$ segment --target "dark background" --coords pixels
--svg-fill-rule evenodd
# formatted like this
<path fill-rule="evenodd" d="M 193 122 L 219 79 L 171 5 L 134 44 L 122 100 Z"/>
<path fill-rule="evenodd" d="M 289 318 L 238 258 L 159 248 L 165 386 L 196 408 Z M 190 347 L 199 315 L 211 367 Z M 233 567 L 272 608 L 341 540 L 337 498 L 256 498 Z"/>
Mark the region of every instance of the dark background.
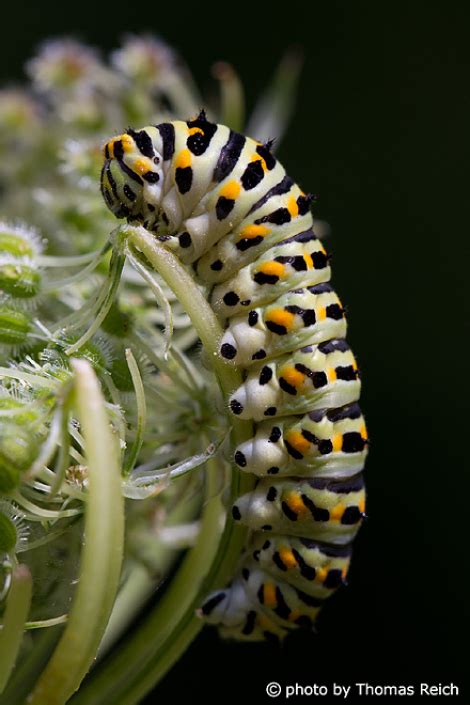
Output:
<path fill-rule="evenodd" d="M 331 600 L 320 620 L 318 637 L 295 636 L 280 651 L 268 645 L 223 644 L 212 630 L 205 630 L 146 703 L 203 700 L 208 703 L 251 701 L 267 702 L 265 683 L 300 684 L 367 681 L 374 684 L 455 682 L 465 691 L 464 665 L 468 651 L 468 583 L 465 578 L 468 560 L 468 407 L 466 385 L 469 373 L 467 284 L 468 252 L 469 70 L 468 19 L 464 2 L 327 2 L 259 4 L 128 2 L 99 3 L 86 1 L 66 7 L 46 1 L 34 6 L 16 2 L 1 10 L 3 23 L 0 70 L 3 79 L 21 78 L 24 61 L 44 37 L 67 33 L 106 49 L 115 47 L 120 37 L 127 31 L 155 31 L 181 52 L 202 88 L 208 86 L 211 63 L 222 58 L 235 64 L 247 88 L 249 108 L 287 45 L 303 45 L 306 59 L 295 115 L 279 156 L 290 173 L 306 189 L 320 195 L 314 214 L 330 223 L 333 231 L 326 247 L 333 252 L 334 284 L 347 306 L 350 324 L 349 339 L 359 359 L 364 381 L 362 401 L 372 440 L 367 470 L 369 519 L 358 540 L 348 588 Z M 327 696 L 318 702 L 340 702 Z M 467 691 L 458 702 L 469 702 Z"/>

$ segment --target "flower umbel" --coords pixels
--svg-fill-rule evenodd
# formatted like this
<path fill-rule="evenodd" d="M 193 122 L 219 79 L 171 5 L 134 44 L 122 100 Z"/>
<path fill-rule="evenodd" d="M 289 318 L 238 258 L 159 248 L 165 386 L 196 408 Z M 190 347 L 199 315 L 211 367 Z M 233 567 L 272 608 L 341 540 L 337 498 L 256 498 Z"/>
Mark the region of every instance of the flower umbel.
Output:
<path fill-rule="evenodd" d="M 32 82 L 27 87 L 0 90 L 0 366 L 0 705 L 15 705 L 27 699 L 33 705 L 119 704 L 123 690 L 136 701 L 165 673 L 201 627 L 194 613 L 213 581 L 223 582 L 237 563 L 245 532 L 225 521 L 227 498 L 253 480 L 232 473 L 224 448 L 230 432 L 240 443 L 246 436 L 246 422 L 229 422 L 225 412 L 225 397 L 238 381 L 237 371 L 213 357 L 221 334 L 221 326 L 185 267 L 142 228 L 117 228 L 99 192 L 102 146 L 118 125 L 147 124 L 196 115 L 204 104 L 212 116 L 236 130 L 244 128 L 244 98 L 241 82 L 231 65 L 219 63 L 214 72 L 220 88 L 216 105 L 204 100 L 179 55 L 160 38 L 131 35 L 106 61 L 93 49 L 69 38 L 47 41 L 26 66 Z M 285 86 L 285 64 L 254 112 L 253 130 L 261 136 Z M 185 548 L 185 558 L 158 602 L 146 606 Z M 112 648 L 145 606 L 147 615 L 115 652 Z M 286 126 L 288 109 L 276 121 L 277 146 Z M 94 659 L 109 651 L 106 662 L 98 663 L 74 696 Z M 294 78 L 300 64 L 291 59 L 290 69 Z M 38 679 L 38 661 L 47 664 Z"/>

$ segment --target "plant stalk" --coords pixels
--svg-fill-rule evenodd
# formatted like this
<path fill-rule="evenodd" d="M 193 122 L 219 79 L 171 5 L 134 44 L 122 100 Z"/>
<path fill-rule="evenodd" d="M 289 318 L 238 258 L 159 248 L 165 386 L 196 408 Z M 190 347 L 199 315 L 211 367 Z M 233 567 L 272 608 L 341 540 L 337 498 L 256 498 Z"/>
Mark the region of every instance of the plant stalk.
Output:
<path fill-rule="evenodd" d="M 53 654 L 28 700 L 29 705 L 64 705 L 77 689 L 93 662 L 108 621 L 117 592 L 123 556 L 124 524 L 124 506 L 121 490 L 121 479 L 116 442 L 111 430 L 99 384 L 90 364 L 84 360 L 72 360 L 75 373 L 75 387 L 76 405 L 84 438 L 88 468 L 89 490 L 85 517 L 84 542 L 81 559 L 80 577 L 67 624 L 60 640 Z"/>
<path fill-rule="evenodd" d="M 4 691 L 16 661 L 20 648 L 26 621 L 30 609 L 32 589 L 32 580 L 30 572 L 26 565 L 21 564 L 14 566 L 12 573 L 12 581 L 7 599 L 3 625 L 0 634 L 0 694 Z"/>
<path fill-rule="evenodd" d="M 220 469 L 217 460 L 210 460 L 207 465 L 206 482 L 206 501 L 201 520 L 201 531 L 195 546 L 188 552 L 177 574 L 162 597 L 143 622 L 130 634 L 117 653 L 111 654 L 91 676 L 74 698 L 71 705 L 126 705 L 136 703 L 155 685 L 179 658 L 204 625 L 195 612 L 211 589 L 225 585 L 234 572 L 247 536 L 247 530 L 228 517 L 219 495 L 219 483 Z M 141 252 L 173 291 L 190 317 L 208 355 L 223 392 L 226 397 L 241 383 L 241 371 L 227 364 L 219 355 L 219 344 L 223 330 L 213 311 L 191 275 L 176 257 L 143 228 L 125 227 L 121 232 L 130 246 Z M 232 472 L 230 501 L 253 487 L 253 476 Z M 232 426 L 232 441 L 237 444 L 250 437 L 252 429 L 251 423 L 234 418 L 229 420 Z M 225 520 L 225 526 L 221 536 L 221 529 Z"/>

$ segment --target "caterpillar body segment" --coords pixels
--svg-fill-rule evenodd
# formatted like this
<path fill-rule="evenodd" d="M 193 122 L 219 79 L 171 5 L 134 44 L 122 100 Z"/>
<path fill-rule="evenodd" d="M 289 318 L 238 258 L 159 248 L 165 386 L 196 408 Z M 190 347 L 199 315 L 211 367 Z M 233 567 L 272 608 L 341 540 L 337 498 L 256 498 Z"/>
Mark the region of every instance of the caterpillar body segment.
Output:
<path fill-rule="evenodd" d="M 360 472 L 363 467 L 367 453 L 367 432 L 361 410 L 356 402 L 338 409 L 311 411 L 302 416 L 290 416 L 259 423 L 254 437 L 235 448 L 234 460 L 241 470 L 263 477 L 268 476 L 300 476 L 342 478 L 351 476 Z"/>
<path fill-rule="evenodd" d="M 254 490 L 236 499 L 231 516 L 252 530 L 241 565 L 230 585 L 209 595 L 198 612 L 209 623 L 218 625 L 222 636 L 250 641 L 282 639 L 296 627 L 311 628 L 325 599 L 345 582 L 351 556 L 351 546 L 365 513 L 365 493 L 362 472 L 367 451 L 367 432 L 359 406 L 360 382 L 356 361 L 346 341 L 346 321 L 342 304 L 330 284 L 329 257 L 313 229 L 309 195 L 305 194 L 271 153 L 270 146 L 208 121 L 203 111 L 196 118 L 130 130 L 105 144 L 101 188 L 106 204 L 116 216 L 144 226 L 187 265 L 207 293 L 208 300 L 225 328 L 219 350 L 222 358 L 245 371 L 243 382 L 228 400 L 228 413 L 254 421 L 254 436 L 233 450 L 234 462 L 240 471 L 253 473 L 260 478 Z"/>
<path fill-rule="evenodd" d="M 323 603 L 323 598 L 310 595 L 282 580 L 267 574 L 254 563 L 247 561 L 243 568 L 237 581 L 228 590 L 215 593 L 209 606 L 206 601 L 203 615 L 210 623 L 223 624 L 229 637 L 238 631 L 237 637 L 244 636 L 249 640 L 258 640 L 261 629 L 264 637 L 268 637 L 267 632 L 275 637 L 284 635 L 295 626 L 312 627 L 315 619 Z"/>
<path fill-rule="evenodd" d="M 268 537 L 260 532 L 255 536 L 252 546 L 252 560 L 267 574 L 279 580 L 283 580 L 302 591 L 321 599 L 326 599 L 340 586 L 346 584 L 352 550 L 351 543 L 340 545 L 325 544 L 309 539 L 292 536 L 272 534 Z"/>
<path fill-rule="evenodd" d="M 238 498 L 232 509 L 232 516 L 237 521 L 241 521 L 252 529 L 258 531 L 279 533 L 313 539 L 317 541 L 334 543 L 349 543 L 357 532 L 365 511 L 365 495 L 362 474 L 343 480 L 331 480 L 327 478 L 299 478 L 293 477 L 278 479 L 265 478 L 259 482 L 254 490 Z"/>
<path fill-rule="evenodd" d="M 350 548 L 339 547 L 336 552 L 324 553 L 318 544 L 298 539 L 273 536 L 272 540 L 260 538 L 256 541 L 252 559 L 246 560 L 239 576 L 229 590 L 215 592 L 202 608 L 203 615 L 209 623 L 224 624 L 226 634 L 247 640 L 258 640 L 261 631 L 264 638 L 281 637 L 297 626 L 312 627 L 316 617 L 324 602 L 346 579 L 349 564 Z"/>
<path fill-rule="evenodd" d="M 280 242 L 251 263 L 243 267 L 233 276 L 226 281 L 215 286 L 210 297 L 210 301 L 215 311 L 222 320 L 277 300 L 280 295 L 297 288 L 313 286 L 329 280 L 330 272 L 327 255 L 321 242 L 314 236 L 312 229 Z"/>
<path fill-rule="evenodd" d="M 218 241 L 210 251 L 201 257 L 197 264 L 197 272 L 199 277 L 209 283 L 219 283 L 226 280 L 243 267 L 249 264 L 274 245 L 286 239 L 303 231 L 307 232 L 311 226 L 311 216 L 305 196 L 300 189 L 288 176 L 281 181 L 282 186 L 276 190 L 284 193 L 272 196 L 253 211 L 249 215 L 224 238 Z M 285 201 L 286 195 L 291 202 L 300 203 L 301 207 L 297 206 L 297 215 L 290 215 L 289 222 L 278 223 L 269 221 L 269 218 L 275 219 L 275 213 L 280 210 Z"/>
<path fill-rule="evenodd" d="M 349 347 L 344 339 L 330 341 L 314 346 L 306 346 L 289 355 L 277 358 L 269 362 L 252 365 L 248 370 L 246 380 L 230 397 L 229 406 L 233 414 L 245 419 L 261 421 L 268 417 L 289 416 L 315 410 L 340 407 L 358 400 L 360 391 L 359 373 L 355 359 Z"/>
<path fill-rule="evenodd" d="M 246 561 L 239 577 L 229 590 L 214 593 L 211 600 L 206 602 L 204 616 L 209 623 L 225 624 L 225 634 L 243 640 L 252 641 L 261 638 L 281 638 L 296 626 L 311 626 L 323 602 L 340 586 L 346 584 L 351 555 L 351 544 L 341 545 L 322 544 L 309 539 L 272 534 L 268 537 L 258 532 L 253 539 L 251 559 Z M 251 609 L 247 610 L 247 603 Z"/>
<path fill-rule="evenodd" d="M 185 230 L 191 235 L 190 257 L 184 254 L 184 261 L 194 261 L 210 247 L 218 242 L 220 238 L 227 234 L 242 221 L 249 208 L 256 204 L 263 192 L 263 186 L 257 185 L 244 192 L 241 199 L 243 186 L 240 182 L 252 163 L 261 163 L 261 161 L 253 162 L 256 156 L 256 152 L 251 146 L 246 157 L 246 162 L 240 165 L 222 182 L 205 196 L 189 218 L 184 223 Z M 276 183 L 285 176 L 284 168 L 277 162 L 268 178 Z"/>
<path fill-rule="evenodd" d="M 341 302 L 329 283 L 323 283 L 315 286 L 290 290 L 272 303 L 232 318 L 221 342 L 220 355 L 234 364 L 247 368 L 260 358 L 269 359 L 297 350 L 307 344 L 311 345 L 321 343 L 333 338 L 343 338 L 346 334 L 346 320 Z"/>
<path fill-rule="evenodd" d="M 271 615 L 267 614 L 258 601 L 252 599 L 247 590 L 246 582 L 240 574 L 228 588 L 214 592 L 198 611 L 199 615 L 210 624 L 217 625 L 222 637 L 240 640 L 240 641 L 281 640 L 288 634 L 289 630 Z"/>

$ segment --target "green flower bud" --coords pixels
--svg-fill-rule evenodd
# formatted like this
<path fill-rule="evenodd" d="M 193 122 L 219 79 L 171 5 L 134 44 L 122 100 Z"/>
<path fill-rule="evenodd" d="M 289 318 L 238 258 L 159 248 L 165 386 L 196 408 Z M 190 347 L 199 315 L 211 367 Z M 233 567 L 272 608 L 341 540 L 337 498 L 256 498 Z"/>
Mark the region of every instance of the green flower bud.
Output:
<path fill-rule="evenodd" d="M 29 529 L 25 521 L 24 513 L 14 504 L 7 501 L 0 501 L 0 554 L 5 553 L 15 553 L 28 542 Z"/>
<path fill-rule="evenodd" d="M 21 345 L 25 343 L 31 328 L 31 324 L 29 316 L 23 312 L 0 304 L 0 344 L 11 346 Z"/>
<path fill-rule="evenodd" d="M 40 414 L 38 408 L 18 399 L 7 396 L 0 396 L 0 411 L 14 411 L 14 422 L 20 424 L 31 424 L 40 421 Z M 4 415 L 0 420 L 0 431 L 3 425 L 1 421 L 5 419 Z M 16 412 L 21 408 L 21 413 Z M 11 417 L 7 418 L 11 423 Z"/>
<path fill-rule="evenodd" d="M 20 479 L 20 473 L 18 469 L 8 466 L 3 463 L 1 451 L 0 449 L 0 493 L 8 493 L 15 489 L 19 485 Z"/>
<path fill-rule="evenodd" d="M 15 298 L 30 298 L 35 296 L 39 292 L 41 280 L 41 276 L 32 263 L 27 263 L 20 260 L 8 259 L 0 260 L 0 289 L 3 289 L 5 293 Z"/>
<path fill-rule="evenodd" d="M 0 253 L 17 257 L 26 257 L 33 258 L 42 251 L 42 245 L 40 239 L 37 233 L 34 229 L 20 225 L 12 225 L 6 222 L 0 222 Z"/>
<path fill-rule="evenodd" d="M 0 492 L 8 492 L 12 490 L 19 484 L 20 478 L 20 474 L 29 468 L 32 464 L 37 456 L 39 449 L 38 439 L 30 430 L 19 425 L 19 423 L 8 422 L 0 423 Z"/>
<path fill-rule="evenodd" d="M 14 522 L 7 516 L 4 513 L 0 512 L 0 554 L 11 552 L 15 548 L 17 541 L 17 531 Z"/>
<path fill-rule="evenodd" d="M 121 392 L 128 393 L 134 391 L 134 388 L 131 375 L 126 360 L 122 356 L 113 360 L 110 369 L 111 377 L 116 387 Z"/>
<path fill-rule="evenodd" d="M 115 304 L 113 304 L 101 326 L 105 332 L 114 337 L 123 338 L 127 337 L 132 328 L 133 322 L 132 318 L 129 314 L 125 313 Z"/>
<path fill-rule="evenodd" d="M 97 339 L 97 341 L 91 340 L 86 343 L 77 351 L 76 356 L 87 360 L 95 369 L 102 370 L 106 370 L 110 362 L 110 353 L 109 348 L 104 341 Z"/>
<path fill-rule="evenodd" d="M 40 360 L 49 364 L 50 368 L 47 370 L 57 378 L 65 381 L 71 376 L 70 357 L 65 353 L 65 349 L 74 344 L 78 339 L 79 335 L 72 335 L 62 338 L 60 346 L 47 348 L 42 351 L 39 356 Z M 87 359 L 93 367 L 98 370 L 106 370 L 111 363 L 112 355 L 109 342 L 97 336 L 83 345 L 74 353 L 74 357 Z"/>
<path fill-rule="evenodd" d="M 33 256 L 35 254 L 30 242 L 17 235 L 0 231 L 0 251 L 6 253 L 10 254 L 15 257 Z"/>

